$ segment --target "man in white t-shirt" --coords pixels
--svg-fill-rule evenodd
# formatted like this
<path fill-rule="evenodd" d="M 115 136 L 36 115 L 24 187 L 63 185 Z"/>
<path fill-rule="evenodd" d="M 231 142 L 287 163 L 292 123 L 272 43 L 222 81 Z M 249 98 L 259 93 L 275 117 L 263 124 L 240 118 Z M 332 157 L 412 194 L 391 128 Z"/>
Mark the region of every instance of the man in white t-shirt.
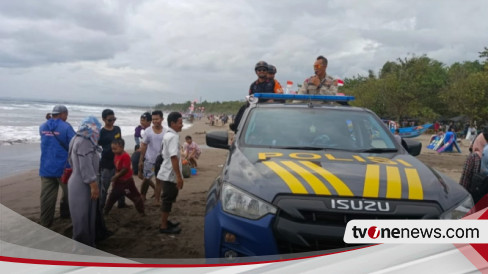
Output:
<path fill-rule="evenodd" d="M 153 183 L 151 179 L 155 174 L 156 157 L 161 153 L 161 146 L 164 134 L 168 131 L 162 126 L 163 114 L 159 109 L 152 112 L 152 122 L 153 126 L 146 128 L 143 139 L 141 143 L 141 152 L 139 160 L 138 169 L 139 170 L 138 177 L 143 180 L 141 187 L 142 200 L 146 200 L 146 195 L 150 185 L 154 187 L 155 193 L 155 199 L 154 204 L 159 205 L 160 201 L 161 184 L 156 178 L 156 184 Z"/>
<path fill-rule="evenodd" d="M 168 115 L 168 124 L 169 128 L 163 139 L 163 147 L 162 151 L 163 161 L 161 168 L 156 177 L 162 181 L 162 186 L 163 192 L 161 196 L 161 216 L 160 233 L 177 234 L 181 232 L 181 228 L 177 226 L 179 223 L 172 222 L 168 220 L 169 214 L 172 208 L 172 205 L 176 200 L 179 190 L 181 190 L 183 186 L 182 164 L 181 161 L 179 137 L 178 132 L 181 132 L 183 126 L 182 115 L 178 112 L 173 112 Z"/>
<path fill-rule="evenodd" d="M 399 129 L 395 129 L 394 136 L 395 140 L 401 145 L 402 145 L 402 139 L 399 133 Z"/>

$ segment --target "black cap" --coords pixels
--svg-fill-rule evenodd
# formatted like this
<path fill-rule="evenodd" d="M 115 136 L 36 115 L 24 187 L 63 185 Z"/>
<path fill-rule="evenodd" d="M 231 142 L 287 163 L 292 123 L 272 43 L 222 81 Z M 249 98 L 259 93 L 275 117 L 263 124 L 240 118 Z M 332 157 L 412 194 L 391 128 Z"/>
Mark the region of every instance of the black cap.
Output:
<path fill-rule="evenodd" d="M 268 73 L 275 74 L 276 74 L 277 71 L 275 66 L 274 66 L 270 64 L 268 66 Z"/>
<path fill-rule="evenodd" d="M 264 69 L 268 70 L 268 64 L 264 61 L 259 61 L 255 66 L 255 71 L 259 68 L 266 68 Z"/>
<path fill-rule="evenodd" d="M 147 121 L 152 121 L 152 117 L 151 113 L 147 112 L 146 112 L 142 114 L 140 118 L 143 118 Z"/>

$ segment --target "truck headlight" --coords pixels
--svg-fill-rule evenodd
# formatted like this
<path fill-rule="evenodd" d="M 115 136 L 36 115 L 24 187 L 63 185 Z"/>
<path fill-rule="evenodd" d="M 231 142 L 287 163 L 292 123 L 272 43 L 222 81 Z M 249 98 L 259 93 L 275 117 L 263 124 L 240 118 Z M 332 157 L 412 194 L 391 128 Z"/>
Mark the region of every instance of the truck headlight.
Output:
<path fill-rule="evenodd" d="M 260 199 L 242 191 L 235 187 L 229 184 L 224 184 L 222 188 L 221 199 L 223 210 L 228 213 L 242 217 L 250 219 L 258 219 L 268 214 L 275 214 L 277 210 L 274 206 Z"/>
<path fill-rule="evenodd" d="M 474 206 L 474 203 L 471 195 L 468 195 L 468 196 L 464 201 L 441 215 L 440 219 L 460 219 L 464 217 Z"/>

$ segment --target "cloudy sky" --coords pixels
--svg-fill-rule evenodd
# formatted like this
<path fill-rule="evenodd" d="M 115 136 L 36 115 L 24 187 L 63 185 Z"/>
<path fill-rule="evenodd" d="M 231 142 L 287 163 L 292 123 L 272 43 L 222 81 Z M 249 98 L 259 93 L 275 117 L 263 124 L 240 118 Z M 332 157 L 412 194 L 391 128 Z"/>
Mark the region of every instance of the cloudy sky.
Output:
<path fill-rule="evenodd" d="M 150 105 L 194 100 L 221 101 L 243 99 L 255 77 L 254 66 L 258 60 L 264 60 L 276 66 L 278 70 L 276 77 L 283 85 L 288 80 L 298 83 L 313 74 L 313 63 L 318 54 L 329 58 L 328 74 L 341 78 L 363 75 L 370 69 L 377 73 L 385 62 L 407 57 L 425 55 L 449 65 L 455 62 L 479 60 L 478 52 L 488 45 L 488 0 L 455 1 L 451 0 L 424 1 L 301 0 L 260 1 L 177 0 L 126 0 L 122 1 L 98 0 L 56 0 L 26 1 L 0 0 L 0 98 L 38 99 L 115 104 Z"/>

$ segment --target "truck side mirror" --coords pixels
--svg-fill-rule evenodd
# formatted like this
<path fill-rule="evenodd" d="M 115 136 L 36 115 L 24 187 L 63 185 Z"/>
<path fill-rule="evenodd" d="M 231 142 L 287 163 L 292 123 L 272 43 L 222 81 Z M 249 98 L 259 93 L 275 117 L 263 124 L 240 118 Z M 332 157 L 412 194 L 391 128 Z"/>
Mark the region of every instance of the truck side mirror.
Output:
<path fill-rule="evenodd" d="M 230 149 L 230 145 L 228 143 L 228 131 L 211 131 L 213 132 L 208 132 L 206 135 L 206 144 L 210 147 L 226 149 Z"/>
<path fill-rule="evenodd" d="M 410 155 L 415 156 L 419 155 L 421 152 L 422 144 L 421 142 L 408 139 L 403 139 L 402 137 L 402 145 L 407 151 Z"/>

